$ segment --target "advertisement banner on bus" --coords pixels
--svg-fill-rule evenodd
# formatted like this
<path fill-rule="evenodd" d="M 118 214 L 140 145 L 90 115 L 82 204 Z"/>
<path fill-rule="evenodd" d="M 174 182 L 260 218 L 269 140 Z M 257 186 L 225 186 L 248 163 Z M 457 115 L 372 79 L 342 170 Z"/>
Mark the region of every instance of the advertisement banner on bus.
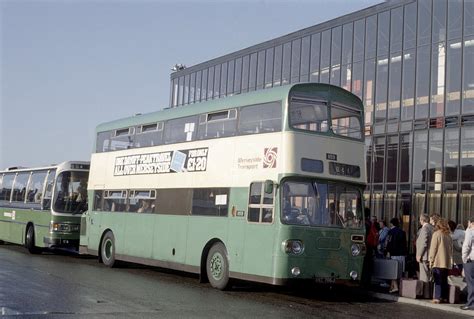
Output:
<path fill-rule="evenodd" d="M 116 157 L 114 171 L 114 176 L 144 175 L 145 174 L 159 174 L 181 172 L 202 172 L 207 170 L 207 162 L 208 148 L 198 148 L 196 149 L 180 150 L 132 155 Z"/>

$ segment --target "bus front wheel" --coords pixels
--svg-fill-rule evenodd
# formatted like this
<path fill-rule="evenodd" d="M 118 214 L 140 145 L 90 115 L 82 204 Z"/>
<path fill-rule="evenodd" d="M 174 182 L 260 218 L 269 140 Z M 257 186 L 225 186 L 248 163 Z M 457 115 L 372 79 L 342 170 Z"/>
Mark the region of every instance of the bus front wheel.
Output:
<path fill-rule="evenodd" d="M 107 266 L 108 267 L 113 267 L 115 263 L 115 241 L 113 233 L 109 230 L 104 236 L 101 245 L 100 254 L 101 252 L 101 257 L 103 264 Z"/>
<path fill-rule="evenodd" d="M 25 244 L 26 247 L 31 254 L 37 254 L 41 253 L 41 252 L 40 248 L 36 247 L 35 244 L 35 235 L 34 226 L 32 225 L 30 225 L 27 230 Z"/>
<path fill-rule="evenodd" d="M 229 266 L 226 249 L 223 243 L 219 242 L 213 245 L 209 251 L 207 256 L 206 267 L 207 275 L 210 283 L 212 287 L 222 290 L 224 290 L 228 287 L 229 281 Z"/>

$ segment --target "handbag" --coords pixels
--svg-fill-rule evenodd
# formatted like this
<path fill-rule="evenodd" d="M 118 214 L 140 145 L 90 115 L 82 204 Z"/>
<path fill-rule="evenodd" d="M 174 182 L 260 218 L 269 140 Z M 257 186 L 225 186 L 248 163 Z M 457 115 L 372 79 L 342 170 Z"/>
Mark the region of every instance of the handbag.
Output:
<path fill-rule="evenodd" d="M 453 268 L 448 270 L 448 276 L 462 276 L 462 271 L 461 269 L 456 266 L 458 265 L 454 265 Z"/>

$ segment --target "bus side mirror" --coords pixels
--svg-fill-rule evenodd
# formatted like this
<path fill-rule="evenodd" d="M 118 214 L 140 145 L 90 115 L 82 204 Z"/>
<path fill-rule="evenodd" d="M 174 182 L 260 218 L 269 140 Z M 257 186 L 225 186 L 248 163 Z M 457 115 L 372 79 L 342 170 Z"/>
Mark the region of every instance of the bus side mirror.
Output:
<path fill-rule="evenodd" d="M 272 194 L 273 192 L 274 184 L 272 180 L 266 180 L 264 183 L 264 192 L 267 194 Z"/>

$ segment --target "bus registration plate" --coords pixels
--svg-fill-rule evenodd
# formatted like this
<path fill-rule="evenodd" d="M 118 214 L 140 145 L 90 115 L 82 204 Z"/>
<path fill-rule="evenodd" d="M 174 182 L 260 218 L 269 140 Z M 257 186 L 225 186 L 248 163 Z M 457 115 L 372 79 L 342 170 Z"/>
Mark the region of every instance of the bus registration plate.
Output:
<path fill-rule="evenodd" d="M 314 277 L 315 283 L 322 284 L 331 284 L 335 283 L 335 278 L 333 277 Z"/>

